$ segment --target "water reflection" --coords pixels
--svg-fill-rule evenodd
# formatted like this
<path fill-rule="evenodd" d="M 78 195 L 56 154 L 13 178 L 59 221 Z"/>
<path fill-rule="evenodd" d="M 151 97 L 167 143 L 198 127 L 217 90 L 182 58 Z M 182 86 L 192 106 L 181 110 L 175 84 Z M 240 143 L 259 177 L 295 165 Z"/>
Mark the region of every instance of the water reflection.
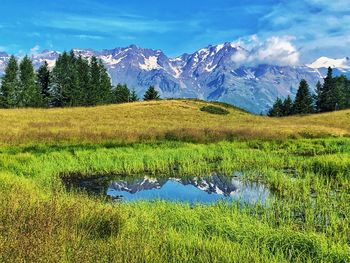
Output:
<path fill-rule="evenodd" d="M 76 182 L 69 185 L 72 187 L 85 190 L 88 192 L 96 194 L 104 194 L 115 199 L 125 201 L 148 200 L 164 200 L 176 202 L 184 202 L 192 204 L 197 203 L 209 204 L 221 201 L 229 201 L 238 200 L 244 203 L 254 203 L 258 202 L 265 203 L 270 193 L 268 189 L 262 185 L 254 182 L 242 182 L 237 173 L 229 176 L 214 173 L 210 176 L 202 177 L 192 177 L 174 178 L 141 176 L 115 177 L 117 178 L 104 177 Z"/>

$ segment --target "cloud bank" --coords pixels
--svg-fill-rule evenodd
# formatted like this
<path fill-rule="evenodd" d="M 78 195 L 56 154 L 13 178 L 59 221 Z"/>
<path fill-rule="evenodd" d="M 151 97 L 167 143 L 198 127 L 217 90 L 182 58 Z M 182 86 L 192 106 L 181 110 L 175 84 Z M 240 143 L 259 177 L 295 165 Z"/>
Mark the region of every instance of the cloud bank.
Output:
<path fill-rule="evenodd" d="M 251 65 L 264 64 L 271 64 L 283 66 L 288 65 L 298 65 L 300 62 L 300 55 L 297 49 L 292 42 L 295 38 L 288 36 L 282 36 L 284 37 L 275 36 L 268 38 L 265 40 L 261 40 L 255 35 L 254 35 L 247 39 L 241 39 L 234 43 L 234 45 L 240 47 L 236 53 L 232 56 L 232 60 L 237 64 L 247 64 Z"/>

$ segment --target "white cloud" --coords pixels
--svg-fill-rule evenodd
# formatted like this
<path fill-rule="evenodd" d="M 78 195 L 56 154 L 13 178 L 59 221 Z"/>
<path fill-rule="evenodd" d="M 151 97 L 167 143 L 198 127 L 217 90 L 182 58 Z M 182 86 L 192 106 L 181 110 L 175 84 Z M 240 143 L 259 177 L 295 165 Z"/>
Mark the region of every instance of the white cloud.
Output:
<path fill-rule="evenodd" d="M 303 62 L 308 63 L 321 56 L 342 57 L 349 56 L 350 34 L 350 9 L 349 0 L 338 0 L 334 1 L 322 0 L 296 0 L 294 1 L 283 1 L 283 3 L 274 5 L 270 12 L 269 12 L 259 20 L 259 35 L 266 38 L 273 35 L 292 35 L 296 37 L 295 43 L 301 48 Z"/>
<path fill-rule="evenodd" d="M 34 47 L 30 49 L 30 55 L 34 55 L 37 54 L 40 49 L 40 46 L 39 45 L 35 45 Z"/>
<path fill-rule="evenodd" d="M 258 37 L 255 35 L 245 40 L 241 39 L 234 43 L 234 45 L 242 47 L 242 49 L 239 49 L 232 57 L 233 61 L 238 64 L 249 64 L 253 65 L 260 64 L 271 64 L 283 66 L 286 65 L 295 65 L 299 64 L 299 59 L 300 55 L 297 49 L 292 42 L 294 38 L 289 36 L 285 36 L 281 37 L 275 36 L 269 38 L 264 41 L 260 41 Z"/>

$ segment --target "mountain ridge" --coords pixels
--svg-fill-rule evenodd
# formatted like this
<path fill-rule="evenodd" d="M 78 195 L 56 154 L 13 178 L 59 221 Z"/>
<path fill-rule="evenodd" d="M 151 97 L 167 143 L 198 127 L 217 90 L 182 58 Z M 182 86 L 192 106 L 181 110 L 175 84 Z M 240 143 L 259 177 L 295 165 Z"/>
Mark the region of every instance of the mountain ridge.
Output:
<path fill-rule="evenodd" d="M 99 51 L 91 49 L 73 49 L 74 54 L 88 57 L 95 56 L 102 60 L 108 70 L 114 85 L 118 83 L 126 83 L 130 88 L 134 88 L 140 97 L 150 85 L 154 85 L 159 91 L 163 98 L 177 98 L 184 97 L 218 101 L 232 104 L 254 113 L 266 112 L 270 108 L 276 97 L 294 96 L 296 92 L 301 79 L 306 79 L 313 90 L 317 81 L 322 81 L 326 69 L 318 66 L 338 66 L 339 68 L 334 71 L 338 74 L 348 74 L 350 70 L 347 66 L 348 59 L 333 60 L 325 57 L 307 65 L 286 65 L 256 64 L 237 62 L 242 53 L 247 54 L 251 51 L 234 43 L 228 42 L 218 45 L 210 45 L 191 54 L 184 54 L 180 56 L 171 58 L 166 55 L 160 50 L 156 50 L 138 47 L 134 44 L 124 48 L 104 49 Z M 46 60 L 50 67 L 54 66 L 56 60 L 61 52 L 45 50 L 30 56 L 36 69 Z M 10 57 L 6 53 L 0 53 L 0 75 Z"/>

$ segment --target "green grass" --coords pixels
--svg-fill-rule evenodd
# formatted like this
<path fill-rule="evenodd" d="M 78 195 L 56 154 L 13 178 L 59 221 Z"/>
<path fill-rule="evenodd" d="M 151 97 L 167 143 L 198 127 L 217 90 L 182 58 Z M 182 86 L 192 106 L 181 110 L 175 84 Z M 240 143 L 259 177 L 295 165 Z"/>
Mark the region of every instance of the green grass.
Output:
<path fill-rule="evenodd" d="M 33 109 L 0 111 L 0 232 L 0 262 L 350 262 L 350 140 L 349 111 L 317 115 L 274 119 L 257 116 L 223 105 L 194 101 L 177 100 L 85 108 L 41 110 Z M 236 202 L 230 204 L 220 203 L 211 206 L 178 204 L 159 201 L 116 204 L 104 199 L 66 190 L 61 179 L 119 174 L 130 176 L 137 174 L 189 176 L 206 175 L 214 171 L 230 174 L 234 171 L 244 172 L 243 179 L 262 183 L 274 193 L 266 204 L 246 205 Z M 229 111 L 229 115 L 215 115 L 200 111 L 201 106 L 217 105 Z"/>
<path fill-rule="evenodd" d="M 25 109 L 0 110 L 0 146 L 12 146 L 20 144 L 61 143 L 102 143 L 111 142 L 121 144 L 145 141 L 171 140 L 195 142 L 213 142 L 225 140 L 248 139 L 278 139 L 282 140 L 290 138 L 319 138 L 335 136 L 350 136 L 350 111 L 345 111 L 305 116 L 296 116 L 284 118 L 271 118 L 253 115 L 225 104 L 190 100 L 166 100 L 158 101 L 142 102 L 85 108 Z M 206 106 L 219 107 L 231 112 L 226 115 L 209 114 L 199 109 Z"/>
<path fill-rule="evenodd" d="M 335 138 L 331 139 L 307 139 L 276 141 L 242 141 L 199 144 L 176 142 L 140 143 L 129 145 L 100 144 L 32 145 L 3 148 L 0 155 L 1 170 L 0 175 L 1 186 L 0 237 L 0 261 L 9 262 L 23 261 L 38 262 L 58 261 L 75 262 L 187 262 L 347 262 L 350 258 L 350 230 L 349 226 L 350 204 L 349 200 L 350 139 Z M 62 187 L 60 176 L 87 176 L 103 174 L 130 174 L 141 173 L 193 175 L 205 174 L 215 170 L 227 173 L 235 171 L 245 171 L 245 179 L 259 181 L 273 189 L 275 198 L 269 201 L 268 205 L 242 206 L 237 203 L 190 207 L 184 204 L 174 204 L 163 202 L 144 202 L 114 205 L 102 200 L 67 191 Z M 290 174 L 286 169 L 295 171 Z"/>

